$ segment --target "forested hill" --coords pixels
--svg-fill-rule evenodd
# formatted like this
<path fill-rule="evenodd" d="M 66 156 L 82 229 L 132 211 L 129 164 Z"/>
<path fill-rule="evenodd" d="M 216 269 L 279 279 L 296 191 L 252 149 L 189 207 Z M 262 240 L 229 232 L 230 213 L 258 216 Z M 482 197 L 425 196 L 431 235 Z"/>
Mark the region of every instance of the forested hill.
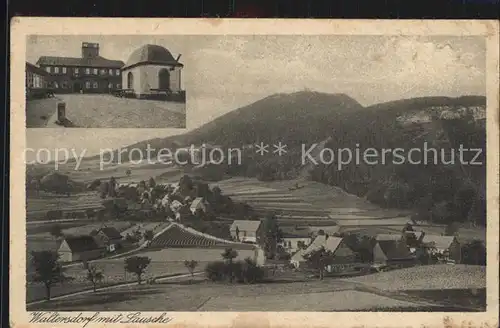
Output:
<path fill-rule="evenodd" d="M 331 94 L 303 91 L 291 94 L 279 94 L 268 97 L 222 116 L 199 128 L 183 135 L 141 142 L 132 147 L 145 147 L 149 143 L 151 148 L 173 148 L 204 143 L 232 147 L 241 147 L 263 142 L 271 145 L 280 141 L 288 146 L 286 155 L 279 157 L 271 152 L 265 156 L 255 155 L 255 149 L 246 149 L 243 153 L 243 164 L 229 167 L 219 166 L 216 170 L 222 170 L 232 175 L 254 176 L 262 180 L 285 179 L 302 176 L 325 183 L 338 186 L 351 193 L 364 197 L 382 206 L 414 209 L 419 216 L 437 221 L 466 220 L 483 223 L 485 219 L 485 165 L 473 166 L 460 164 L 455 154 L 454 163 L 418 165 L 410 164 L 394 165 L 389 158 L 385 164 L 371 165 L 351 163 L 339 170 L 336 161 L 330 165 L 301 165 L 301 144 L 321 143 L 323 147 L 335 149 L 346 148 L 363 150 L 367 148 L 386 149 L 402 148 L 408 150 L 412 148 L 434 147 L 443 152 L 448 162 L 453 148 L 478 148 L 484 150 L 476 160 L 485 163 L 485 118 L 486 98 L 479 96 L 466 96 L 457 98 L 439 97 L 430 97 L 407 99 L 365 107 L 345 94 Z"/>

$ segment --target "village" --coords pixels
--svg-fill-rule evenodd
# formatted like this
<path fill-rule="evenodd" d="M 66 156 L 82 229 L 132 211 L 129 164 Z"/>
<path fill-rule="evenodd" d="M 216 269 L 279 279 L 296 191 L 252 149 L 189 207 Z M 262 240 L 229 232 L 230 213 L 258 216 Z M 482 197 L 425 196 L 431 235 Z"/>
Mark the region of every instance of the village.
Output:
<path fill-rule="evenodd" d="M 382 272 L 429 265 L 448 265 L 473 264 L 484 265 L 485 253 L 484 245 L 478 242 L 462 243 L 451 226 L 445 235 L 428 233 L 415 222 L 408 220 L 400 232 L 367 234 L 344 231 L 341 226 L 330 221 L 329 225 L 289 224 L 270 212 L 266 215 L 253 210 L 251 206 L 225 196 L 217 185 L 212 185 L 184 174 L 176 183 L 156 183 L 153 177 L 147 181 L 120 183 L 114 178 L 95 180 L 85 185 L 72 185 L 73 190 L 93 194 L 99 201 L 89 205 L 47 211 L 41 222 L 51 222 L 49 243 L 31 244 L 28 235 L 28 301 L 37 302 L 74 292 L 136 281 L 150 285 L 172 276 L 189 277 L 204 275 L 208 281 L 238 280 L 263 284 L 266 280 L 289 275 L 319 280 L 362 276 Z M 43 186 L 67 185 L 69 180 L 59 173 L 53 173 L 36 182 L 28 184 L 31 193 L 48 193 Z M 42 261 L 48 261 L 71 281 L 59 284 L 59 278 L 49 277 L 43 282 Z M 70 222 L 83 222 L 76 227 L 64 228 L 64 224 Z"/>

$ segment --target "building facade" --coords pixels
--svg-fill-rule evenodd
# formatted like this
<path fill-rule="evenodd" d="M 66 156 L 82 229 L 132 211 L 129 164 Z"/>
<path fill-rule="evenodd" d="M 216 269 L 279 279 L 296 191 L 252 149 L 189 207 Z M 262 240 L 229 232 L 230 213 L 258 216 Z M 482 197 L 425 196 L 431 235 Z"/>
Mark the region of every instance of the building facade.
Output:
<path fill-rule="evenodd" d="M 230 233 L 233 240 L 241 242 L 258 243 L 262 234 L 262 228 L 261 221 L 249 220 L 234 220 L 230 228 Z"/>
<path fill-rule="evenodd" d="M 25 87 L 26 97 L 29 99 L 43 96 L 49 88 L 50 80 L 50 76 L 45 70 L 30 63 L 26 62 L 25 73 Z"/>
<path fill-rule="evenodd" d="M 131 92 L 137 97 L 148 97 L 162 92 L 177 93 L 181 91 L 181 71 L 184 65 L 179 62 L 180 55 L 175 59 L 167 49 L 158 45 L 144 45 L 132 53 L 122 70 L 122 82 L 123 88 Z"/>
<path fill-rule="evenodd" d="M 51 84 L 50 85 L 55 93 L 109 93 L 122 88 L 121 68 L 125 65 L 123 61 L 107 59 L 99 55 L 99 44 L 83 42 L 82 45 L 82 54 L 80 58 L 66 57 L 55 57 L 43 56 L 39 58 L 36 64 L 50 75 Z"/>

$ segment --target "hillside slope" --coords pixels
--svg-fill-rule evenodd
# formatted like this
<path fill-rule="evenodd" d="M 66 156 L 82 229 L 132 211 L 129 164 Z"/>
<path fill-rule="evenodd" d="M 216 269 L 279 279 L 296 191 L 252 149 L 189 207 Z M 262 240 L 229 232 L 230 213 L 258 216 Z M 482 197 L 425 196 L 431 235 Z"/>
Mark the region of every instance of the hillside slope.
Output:
<path fill-rule="evenodd" d="M 218 177 L 225 175 L 255 177 L 262 181 L 290 179 L 301 177 L 338 187 L 381 206 L 391 208 L 414 209 L 418 218 L 445 223 L 456 221 L 468 221 L 480 224 L 485 223 L 486 139 L 485 125 L 486 97 L 466 96 L 457 98 L 439 97 L 429 97 L 406 99 L 364 107 L 345 94 L 329 94 L 305 91 L 288 94 L 276 94 L 226 114 L 199 128 L 182 135 L 145 141 L 129 146 L 145 150 L 147 145 L 152 149 L 168 148 L 172 150 L 190 145 L 213 144 L 225 147 L 242 147 L 264 142 L 270 145 L 280 142 L 287 145 L 287 153 L 281 157 L 271 152 L 263 156 L 257 155 L 253 147 L 243 147 L 242 162 L 236 165 L 214 165 L 193 172 L 202 176 L 208 174 Z M 401 165 L 392 163 L 394 156 L 389 155 L 385 162 L 373 164 L 352 161 L 339 168 L 338 162 L 316 164 L 302 161 L 302 144 L 307 149 L 314 143 L 320 144 L 312 154 L 315 159 L 322 148 L 338 149 L 345 148 L 362 152 L 371 147 L 378 150 L 401 148 L 407 151 L 414 148 L 435 147 L 441 156 L 441 149 L 447 163 L 439 162 L 418 165 L 406 162 Z M 476 159 L 481 165 L 462 165 L 451 152 L 459 147 L 480 149 L 481 153 Z M 413 160 L 423 159 L 421 153 L 413 156 Z M 467 154 L 464 159 L 469 160 L 476 154 Z"/>

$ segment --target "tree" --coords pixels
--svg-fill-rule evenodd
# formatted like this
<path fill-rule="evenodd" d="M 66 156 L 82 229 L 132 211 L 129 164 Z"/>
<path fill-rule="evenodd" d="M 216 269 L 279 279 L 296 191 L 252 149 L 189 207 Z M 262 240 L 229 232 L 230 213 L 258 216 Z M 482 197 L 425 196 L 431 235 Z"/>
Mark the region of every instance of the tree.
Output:
<path fill-rule="evenodd" d="M 147 230 L 146 232 L 145 230 L 143 237 L 144 235 L 144 238 L 148 243 L 152 241 L 154 237 L 154 234 L 152 230 Z"/>
<path fill-rule="evenodd" d="M 448 224 L 445 229 L 445 235 L 448 236 L 456 236 L 458 233 L 460 228 L 460 224 L 457 222 L 452 222 Z"/>
<path fill-rule="evenodd" d="M 235 250 L 231 248 L 227 248 L 221 255 L 223 259 L 224 259 L 228 266 L 228 273 L 231 284 L 232 283 L 234 278 L 234 269 L 233 265 L 234 263 L 234 259 L 238 256 L 238 252 Z"/>
<path fill-rule="evenodd" d="M 461 250 L 462 252 L 462 264 L 479 265 L 486 265 L 486 248 L 484 244 L 481 240 L 474 240 L 462 246 Z"/>
<path fill-rule="evenodd" d="M 63 235 L 62 227 L 58 224 L 54 224 L 50 229 L 50 233 L 53 237 L 58 238 L 62 237 Z"/>
<path fill-rule="evenodd" d="M 187 268 L 191 275 L 191 278 L 195 277 L 194 276 L 194 271 L 198 265 L 198 262 L 194 260 L 190 260 L 190 261 L 187 260 L 183 262 L 186 268 Z"/>
<path fill-rule="evenodd" d="M 72 279 L 64 274 L 64 269 L 59 261 L 59 255 L 57 252 L 49 251 L 35 251 L 31 253 L 32 257 L 32 263 L 34 267 L 35 271 L 34 281 L 43 283 L 46 289 L 46 299 L 50 301 L 51 293 L 51 289 L 54 284 L 61 283 Z"/>
<path fill-rule="evenodd" d="M 264 272 L 262 268 L 258 267 L 255 261 L 250 258 L 245 258 L 241 266 L 241 274 L 240 279 L 244 281 L 243 282 L 251 284 L 260 281 L 264 278 Z"/>
<path fill-rule="evenodd" d="M 323 280 L 325 271 L 328 264 L 330 264 L 333 258 L 333 254 L 331 251 L 327 251 L 324 247 L 322 247 L 309 253 L 304 256 L 307 262 L 310 266 L 318 271 L 320 280 Z"/>
<path fill-rule="evenodd" d="M 110 186 L 109 187 L 109 182 L 104 182 L 100 184 L 100 195 L 101 199 L 105 199 L 108 195 L 109 194 L 109 190 Z"/>
<path fill-rule="evenodd" d="M 150 177 L 150 178 L 148 182 L 148 187 L 151 188 L 155 188 L 156 184 L 156 183 L 153 177 Z"/>
<path fill-rule="evenodd" d="M 92 283 L 93 287 L 93 291 L 96 292 L 97 284 L 102 282 L 104 276 L 102 271 L 98 270 L 96 266 L 92 265 L 87 265 L 87 280 L 88 280 Z"/>
<path fill-rule="evenodd" d="M 117 183 L 115 178 L 113 177 L 111 177 L 109 183 L 108 192 L 108 196 L 111 197 L 116 197 L 116 191 Z"/>
<path fill-rule="evenodd" d="M 187 175 L 184 175 L 179 181 L 179 190 L 181 194 L 181 195 L 185 196 L 186 195 L 190 195 L 191 192 L 193 188 L 193 182 L 191 178 Z"/>
<path fill-rule="evenodd" d="M 132 273 L 136 274 L 138 284 L 141 284 L 142 278 L 142 276 L 152 260 L 148 257 L 144 256 L 131 256 L 133 257 L 126 258 L 125 261 L 125 270 Z"/>
<path fill-rule="evenodd" d="M 307 247 L 308 247 L 304 241 L 298 241 L 297 244 L 298 249 L 307 249 Z"/>
<path fill-rule="evenodd" d="M 240 241 L 240 237 L 239 237 L 240 235 L 240 231 L 238 227 L 239 226 L 236 226 L 235 233 L 236 237 L 236 241 Z"/>
<path fill-rule="evenodd" d="M 281 236 L 282 234 L 278 226 L 276 216 L 272 215 L 264 219 L 263 226 L 264 250 L 266 253 L 267 258 L 274 258 L 276 254 L 278 243 L 282 240 Z"/>

